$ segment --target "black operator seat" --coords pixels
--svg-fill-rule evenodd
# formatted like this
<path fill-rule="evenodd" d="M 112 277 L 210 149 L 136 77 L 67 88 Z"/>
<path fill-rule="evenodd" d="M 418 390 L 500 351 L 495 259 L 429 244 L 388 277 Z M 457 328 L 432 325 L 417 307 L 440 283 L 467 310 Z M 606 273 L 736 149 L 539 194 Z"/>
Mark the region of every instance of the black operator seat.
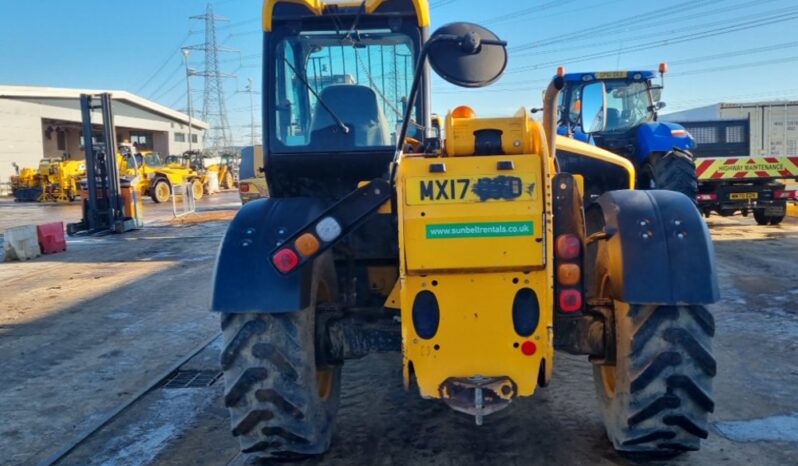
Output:
<path fill-rule="evenodd" d="M 618 109 L 612 108 L 607 108 L 607 119 L 606 130 L 612 130 L 621 127 L 621 113 Z"/>
<path fill-rule="evenodd" d="M 350 134 L 344 134 L 335 119 L 325 107 L 317 102 L 314 109 L 311 127 L 311 145 L 320 149 L 328 148 L 343 149 L 354 147 L 391 146 L 388 125 L 380 106 L 376 92 L 367 86 L 349 84 L 329 85 L 320 93 L 320 97 L 335 114 L 350 130 Z"/>

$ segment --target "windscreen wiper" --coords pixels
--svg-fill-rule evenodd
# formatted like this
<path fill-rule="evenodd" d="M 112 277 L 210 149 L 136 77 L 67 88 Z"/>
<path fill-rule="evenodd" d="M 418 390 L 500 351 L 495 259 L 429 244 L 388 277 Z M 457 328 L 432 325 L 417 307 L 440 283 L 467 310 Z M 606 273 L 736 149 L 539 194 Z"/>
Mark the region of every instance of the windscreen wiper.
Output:
<path fill-rule="evenodd" d="M 284 61 L 292 71 L 300 80 L 307 89 L 314 95 L 318 102 L 329 114 L 336 122 L 345 134 L 349 134 L 350 130 L 343 121 L 328 105 L 306 80 L 291 64 L 288 60 L 284 58 Z"/>

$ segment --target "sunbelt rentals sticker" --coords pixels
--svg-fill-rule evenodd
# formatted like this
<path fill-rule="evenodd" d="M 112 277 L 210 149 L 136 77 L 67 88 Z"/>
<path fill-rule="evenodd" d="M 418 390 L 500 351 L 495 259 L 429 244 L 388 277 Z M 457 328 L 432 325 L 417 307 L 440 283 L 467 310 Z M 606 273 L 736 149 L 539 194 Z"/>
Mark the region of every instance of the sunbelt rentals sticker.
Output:
<path fill-rule="evenodd" d="M 469 238 L 492 237 L 531 236 L 534 234 L 534 224 L 530 221 L 522 221 L 520 222 L 494 222 L 460 223 L 430 224 L 426 225 L 426 239 L 434 239 Z"/>

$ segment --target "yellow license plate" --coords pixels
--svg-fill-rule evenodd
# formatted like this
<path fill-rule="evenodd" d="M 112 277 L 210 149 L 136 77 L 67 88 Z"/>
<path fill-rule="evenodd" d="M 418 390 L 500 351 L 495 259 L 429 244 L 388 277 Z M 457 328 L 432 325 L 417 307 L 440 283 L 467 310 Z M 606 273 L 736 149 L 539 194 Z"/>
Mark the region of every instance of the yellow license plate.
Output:
<path fill-rule="evenodd" d="M 610 72 L 595 72 L 595 79 L 625 79 L 628 75 L 628 71 L 612 71 Z"/>
<path fill-rule="evenodd" d="M 408 178 L 406 182 L 406 205 L 469 203 L 467 202 L 484 202 L 494 200 L 534 200 L 538 189 L 536 177 L 532 176 L 491 175 L 493 176 L 473 176 L 420 178 Z"/>
<path fill-rule="evenodd" d="M 731 193 L 730 195 L 730 199 L 733 200 L 745 200 L 758 199 L 758 193 L 754 192 L 752 193 Z"/>

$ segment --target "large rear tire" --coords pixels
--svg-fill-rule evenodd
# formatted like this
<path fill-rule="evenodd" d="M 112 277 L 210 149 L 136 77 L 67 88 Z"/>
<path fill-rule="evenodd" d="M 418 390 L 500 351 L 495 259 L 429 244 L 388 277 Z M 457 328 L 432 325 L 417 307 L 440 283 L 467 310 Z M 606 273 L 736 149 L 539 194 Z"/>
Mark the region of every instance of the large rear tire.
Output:
<path fill-rule="evenodd" d="M 698 179 L 695 164 L 690 153 L 679 149 L 674 150 L 658 157 L 653 157 L 643 166 L 639 179 L 640 189 L 656 189 L 680 192 L 690 198 L 693 202 L 697 202 L 698 186 Z"/>
<path fill-rule="evenodd" d="M 659 456 L 671 456 L 687 451 L 699 450 L 700 440 L 708 437 L 708 414 L 714 410 L 712 395 L 712 380 L 716 372 L 716 364 L 711 352 L 711 340 L 714 333 L 714 321 L 708 310 L 702 306 L 678 306 L 632 305 L 615 302 L 617 353 L 615 365 L 594 365 L 594 378 L 600 406 L 608 435 L 616 450 L 626 453 Z"/>
<path fill-rule="evenodd" d="M 594 363 L 594 381 L 601 413 L 608 437 L 617 451 L 625 454 L 646 457 L 671 457 L 686 451 L 696 451 L 708 434 L 708 414 L 714 411 L 711 382 L 716 374 L 716 362 L 710 349 L 715 327 L 713 316 L 704 306 L 686 305 L 677 306 L 633 305 L 613 298 L 609 293 L 613 279 L 610 275 L 607 249 L 602 241 L 597 254 L 597 295 L 613 301 L 613 314 L 608 325 L 614 325 L 615 344 L 615 361 Z"/>
<path fill-rule="evenodd" d="M 221 317 L 224 343 L 221 359 L 226 388 L 224 401 L 231 414 L 232 433 L 239 439 L 241 451 L 263 459 L 278 459 L 287 460 L 322 454 L 329 449 L 340 396 L 340 367 L 319 367 L 316 363 L 316 314 L 317 305 L 328 300 L 332 289 L 327 285 L 335 282 L 324 280 L 314 272 L 313 299 L 309 307 L 298 312 L 278 314 L 232 314 Z"/>

